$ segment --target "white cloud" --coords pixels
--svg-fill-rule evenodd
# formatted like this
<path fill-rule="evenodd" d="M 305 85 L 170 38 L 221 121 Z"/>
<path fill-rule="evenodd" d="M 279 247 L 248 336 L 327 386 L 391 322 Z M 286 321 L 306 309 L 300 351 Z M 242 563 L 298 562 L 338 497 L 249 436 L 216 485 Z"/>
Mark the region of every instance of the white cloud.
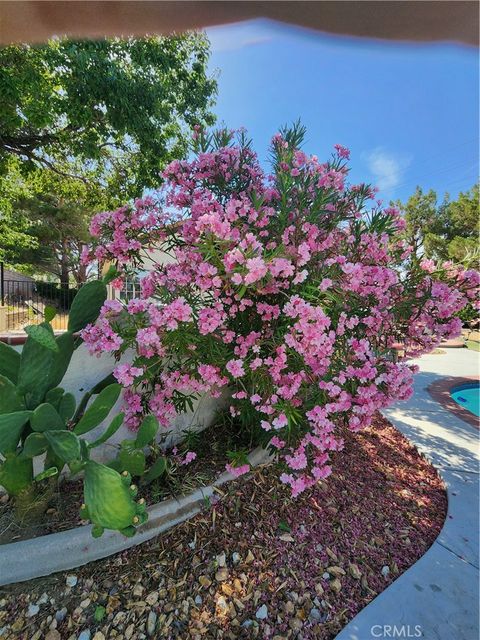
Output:
<path fill-rule="evenodd" d="M 411 163 L 412 157 L 404 154 L 397 154 L 389 151 L 382 147 L 377 147 L 371 151 L 362 153 L 362 157 L 366 162 L 369 170 L 373 177 L 373 183 L 383 192 L 392 192 L 402 181 L 405 171 Z"/>
<path fill-rule="evenodd" d="M 249 22 L 208 28 L 206 31 L 211 44 L 211 49 L 213 53 L 217 53 L 227 51 L 239 50 L 248 47 L 268 42 L 273 39 L 273 34 L 262 24 L 257 24 Z"/>

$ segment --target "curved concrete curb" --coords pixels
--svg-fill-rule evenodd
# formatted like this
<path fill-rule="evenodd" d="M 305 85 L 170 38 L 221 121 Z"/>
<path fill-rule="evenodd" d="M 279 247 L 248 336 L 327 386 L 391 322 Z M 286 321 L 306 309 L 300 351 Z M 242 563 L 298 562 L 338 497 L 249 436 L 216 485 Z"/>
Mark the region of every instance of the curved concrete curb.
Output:
<path fill-rule="evenodd" d="M 231 473 L 223 472 L 213 484 L 199 489 L 178 499 L 172 499 L 153 505 L 148 509 L 149 519 L 132 538 L 126 538 L 118 532 L 108 531 L 100 538 L 94 539 L 91 535 L 91 525 L 81 526 L 73 529 L 36 538 L 0 546 L 0 586 L 48 575 L 60 571 L 72 569 L 106 557 L 140 544 L 199 513 L 208 498 L 214 494 L 216 488 L 233 479 Z M 273 459 L 266 450 L 259 447 L 252 451 L 248 457 L 251 465 L 255 467 Z"/>
<path fill-rule="evenodd" d="M 479 375 L 479 354 L 473 351 L 454 349 L 443 355 L 424 356 L 418 363 L 421 371 L 415 378 L 415 393 L 411 399 L 384 412 L 386 416 L 435 466 L 446 485 L 448 500 L 448 514 L 442 530 L 430 550 L 366 607 L 337 635 L 336 640 L 375 640 L 389 638 L 423 638 L 427 640 L 473 640 L 478 638 L 479 568 L 478 504 L 479 496 L 479 459 L 478 434 L 466 423 L 436 402 L 428 392 L 428 387 L 447 377 L 457 376 L 461 378 Z"/>

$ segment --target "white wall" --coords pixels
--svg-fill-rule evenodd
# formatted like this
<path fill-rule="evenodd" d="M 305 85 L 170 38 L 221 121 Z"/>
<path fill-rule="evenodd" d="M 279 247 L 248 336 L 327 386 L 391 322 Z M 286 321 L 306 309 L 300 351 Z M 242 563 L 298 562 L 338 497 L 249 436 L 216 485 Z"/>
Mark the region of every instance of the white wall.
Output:
<path fill-rule="evenodd" d="M 61 385 L 65 390 L 73 393 L 78 403 L 85 393 L 112 371 L 115 365 L 114 359 L 110 354 L 105 354 L 98 357 L 90 355 L 83 343 L 74 353 L 68 370 Z M 226 402 L 206 395 L 194 402 L 194 412 L 187 412 L 176 417 L 168 429 L 160 427 L 159 436 L 168 436 L 165 444 L 169 446 L 182 441 L 182 431 L 189 429 L 200 431 L 209 426 L 213 421 L 215 413 Z M 134 437 L 133 433 L 123 424 L 113 437 L 106 443 L 92 450 L 92 457 L 99 461 L 106 461 L 115 457 L 117 449 L 115 445 L 125 439 Z M 124 401 L 120 398 L 107 419 L 101 425 L 84 436 L 87 440 L 92 441 L 98 438 L 116 414 L 120 412 Z M 14 347 L 21 352 L 22 346 Z M 123 360 L 128 361 L 128 353 Z"/>

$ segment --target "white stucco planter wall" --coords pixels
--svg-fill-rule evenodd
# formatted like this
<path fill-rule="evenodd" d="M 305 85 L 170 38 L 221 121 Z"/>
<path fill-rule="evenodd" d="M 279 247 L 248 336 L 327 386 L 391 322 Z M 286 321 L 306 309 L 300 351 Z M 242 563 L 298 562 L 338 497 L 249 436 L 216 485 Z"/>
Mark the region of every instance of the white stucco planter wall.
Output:
<path fill-rule="evenodd" d="M 78 403 L 86 392 L 105 377 L 111 373 L 116 363 L 113 357 L 109 354 L 103 354 L 99 357 L 91 356 L 83 343 L 75 350 L 68 370 L 61 384 L 65 391 L 72 392 Z M 179 442 L 183 439 L 183 431 L 189 429 L 200 431 L 208 427 L 213 421 L 217 412 L 225 403 L 225 399 L 215 399 L 206 395 L 193 402 L 194 412 L 189 411 L 176 417 L 168 429 L 159 429 L 159 439 L 163 439 L 167 435 L 164 445 L 170 446 Z M 100 462 L 108 461 L 115 457 L 117 449 L 115 445 L 125 439 L 134 437 L 132 432 L 123 424 L 109 441 L 92 450 L 92 458 Z M 107 419 L 99 426 L 84 436 L 87 440 L 92 441 L 99 437 L 115 415 L 122 410 L 123 399 L 120 397 Z M 127 361 L 134 355 L 127 352 L 121 361 Z M 14 347 L 21 352 L 22 345 Z"/>

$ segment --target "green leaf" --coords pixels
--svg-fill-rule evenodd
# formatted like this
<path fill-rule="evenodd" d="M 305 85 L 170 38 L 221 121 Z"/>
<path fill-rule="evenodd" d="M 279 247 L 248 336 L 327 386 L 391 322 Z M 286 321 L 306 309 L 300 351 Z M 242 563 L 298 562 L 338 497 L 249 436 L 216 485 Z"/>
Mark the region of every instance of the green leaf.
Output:
<path fill-rule="evenodd" d="M 151 443 L 154 439 L 158 431 L 159 425 L 157 418 L 153 414 L 145 417 L 141 424 L 139 428 L 135 442 L 135 446 L 140 449 L 146 446 Z"/>
<path fill-rule="evenodd" d="M 35 432 L 28 435 L 23 444 L 22 453 L 21 451 L 20 457 L 25 458 L 32 458 L 36 456 L 40 455 L 45 452 L 48 447 L 47 441 L 44 435 L 38 432 Z"/>
<path fill-rule="evenodd" d="M 57 384 L 50 384 L 49 377 L 52 366 L 56 353 L 41 344 L 30 337 L 28 337 L 22 349 L 17 385 L 21 393 L 25 394 L 27 406 L 34 407 L 40 403 L 44 398 L 46 391 L 50 388 L 57 386 Z"/>
<path fill-rule="evenodd" d="M 33 477 L 33 469 L 32 460 L 29 459 L 23 460 L 13 453 L 9 453 L 3 463 L 0 463 L 0 485 L 4 487 L 9 495 L 15 496 L 25 489 L 31 484 Z"/>
<path fill-rule="evenodd" d="M 101 308 L 107 297 L 107 289 L 105 283 L 99 280 L 86 283 L 82 286 L 75 297 L 69 312 L 68 330 L 74 334 L 84 328 L 88 324 L 93 323 L 97 318 Z"/>
<path fill-rule="evenodd" d="M 62 380 L 67 370 L 71 360 L 74 349 L 74 336 L 68 331 L 57 336 L 55 339 L 57 346 L 57 353 L 54 358 L 48 374 L 48 388 L 52 388 L 58 386 Z"/>
<path fill-rule="evenodd" d="M 46 431 L 44 434 L 55 456 L 56 456 L 66 463 L 68 463 L 79 458 L 80 456 L 80 441 L 74 433 L 63 430 L 58 431 Z"/>
<path fill-rule="evenodd" d="M 110 265 L 107 271 L 103 276 L 102 281 L 107 285 L 119 275 L 115 265 L 111 264 L 113 265 Z"/>
<path fill-rule="evenodd" d="M 5 456 L 6 453 L 15 452 L 23 431 L 25 425 L 33 413 L 30 411 L 22 411 L 0 415 L 0 453 Z"/>
<path fill-rule="evenodd" d="M 92 388 L 91 393 L 92 395 L 96 395 L 100 393 L 104 389 L 111 384 L 115 384 L 116 383 L 116 379 L 112 372 L 100 381 Z"/>
<path fill-rule="evenodd" d="M 34 411 L 30 419 L 31 426 L 34 431 L 41 432 L 65 429 L 65 424 L 59 414 L 51 404 L 47 403 L 41 403 Z"/>
<path fill-rule="evenodd" d="M 58 410 L 58 406 L 60 401 L 64 394 L 64 389 L 60 387 L 56 387 L 51 389 L 46 393 L 45 397 L 45 401 L 52 405 L 56 409 Z"/>
<path fill-rule="evenodd" d="M 10 413 L 24 409 L 24 402 L 14 384 L 9 379 L 2 375 L 0 375 L 0 414 Z"/>
<path fill-rule="evenodd" d="M 159 457 L 155 462 L 147 471 L 143 477 L 143 482 L 147 483 L 147 484 L 151 482 L 159 477 L 166 471 L 167 467 L 167 460 L 163 457 Z"/>
<path fill-rule="evenodd" d="M 71 419 L 74 414 L 76 406 L 76 401 L 74 395 L 71 393 L 65 393 L 62 397 L 59 404 L 58 411 L 62 419 L 66 422 Z"/>
<path fill-rule="evenodd" d="M 54 307 L 47 305 L 44 310 L 44 318 L 46 322 L 51 322 L 51 321 L 56 315 L 57 311 Z"/>
<path fill-rule="evenodd" d="M 17 383 L 19 367 L 20 367 L 20 353 L 10 346 L 0 341 L 0 374 L 4 376 L 15 384 Z"/>
<path fill-rule="evenodd" d="M 106 608 L 103 606 L 99 605 L 95 607 L 94 618 L 97 623 L 100 623 L 104 618 L 106 614 Z"/>
<path fill-rule="evenodd" d="M 85 434 L 100 424 L 106 418 L 118 399 L 121 389 L 121 385 L 114 383 L 103 389 L 75 426 L 74 431 L 77 435 Z"/>
<path fill-rule="evenodd" d="M 124 418 L 124 414 L 120 413 L 113 419 L 109 426 L 103 434 L 96 440 L 88 445 L 90 448 L 94 448 L 105 442 L 119 429 L 122 424 Z"/>
<path fill-rule="evenodd" d="M 24 329 L 28 336 L 33 340 L 34 340 L 44 347 L 53 351 L 58 352 L 58 346 L 52 333 L 45 328 L 45 326 L 39 325 L 29 325 Z"/>
<path fill-rule="evenodd" d="M 122 448 L 119 453 L 118 460 L 121 472 L 127 471 L 129 473 L 133 476 L 141 476 L 145 473 L 146 460 L 143 451 L 136 449 L 128 449 Z"/>
<path fill-rule="evenodd" d="M 59 471 L 60 470 L 56 467 L 51 467 L 36 475 L 33 479 L 37 482 L 39 482 L 45 479 L 58 475 Z"/>

